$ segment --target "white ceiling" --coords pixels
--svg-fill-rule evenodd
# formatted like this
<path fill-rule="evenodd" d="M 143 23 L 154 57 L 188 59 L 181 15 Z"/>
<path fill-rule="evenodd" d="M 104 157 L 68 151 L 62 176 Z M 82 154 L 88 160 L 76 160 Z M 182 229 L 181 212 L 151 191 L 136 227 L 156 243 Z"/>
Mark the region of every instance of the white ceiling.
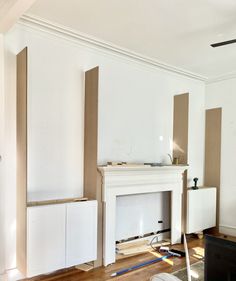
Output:
<path fill-rule="evenodd" d="M 26 14 L 34 15 L 65 26 L 97 38 L 114 44 L 149 57 L 158 61 L 210 78 L 236 73 L 236 44 L 213 49 L 210 45 L 212 43 L 236 38 L 236 0 L 118 0 L 38 0 Z"/>

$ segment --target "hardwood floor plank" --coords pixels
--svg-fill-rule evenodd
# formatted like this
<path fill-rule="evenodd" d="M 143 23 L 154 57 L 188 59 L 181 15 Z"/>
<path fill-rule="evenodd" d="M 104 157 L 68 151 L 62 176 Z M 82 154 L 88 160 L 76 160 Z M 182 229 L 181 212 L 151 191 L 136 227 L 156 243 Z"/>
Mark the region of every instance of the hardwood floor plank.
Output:
<path fill-rule="evenodd" d="M 134 265 L 143 262 L 156 258 L 157 254 L 154 252 L 150 252 L 126 258 L 119 260 L 114 264 L 107 267 L 102 267 L 96 268 L 88 272 L 84 272 L 74 268 L 64 269 L 48 275 L 43 275 L 29 279 L 22 279 L 25 281 L 91 281 L 132 281 L 137 280 L 148 281 L 150 277 L 161 272 L 166 272 L 171 273 L 183 268 L 186 267 L 185 262 L 185 258 L 179 258 L 175 257 L 171 258 L 166 261 L 159 262 L 130 272 L 120 276 L 115 277 L 111 277 L 112 273 L 117 271 Z M 196 249 L 202 249 L 204 246 L 204 240 L 201 240 L 193 238 L 188 238 L 188 244 L 191 264 L 196 263 L 199 259 L 193 256 L 196 254 Z M 173 248 L 179 249 L 183 249 L 183 245 L 174 245 Z M 173 265 L 169 264 L 173 262 Z"/>

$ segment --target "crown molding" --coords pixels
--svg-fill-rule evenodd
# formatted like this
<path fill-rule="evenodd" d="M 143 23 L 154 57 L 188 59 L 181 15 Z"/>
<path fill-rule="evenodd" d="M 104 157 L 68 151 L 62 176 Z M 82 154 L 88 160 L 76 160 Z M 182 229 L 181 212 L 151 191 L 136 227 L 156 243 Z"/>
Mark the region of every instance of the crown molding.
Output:
<path fill-rule="evenodd" d="M 49 21 L 42 18 L 27 14 L 22 16 L 18 22 L 20 24 L 26 26 L 52 34 L 58 37 L 81 44 L 111 53 L 118 55 L 136 62 L 144 64 L 148 66 L 154 67 L 158 69 L 162 69 L 167 71 L 198 80 L 206 82 L 207 81 L 207 77 L 194 73 L 185 70 L 159 61 L 155 59 L 151 58 L 121 47 L 115 45 L 109 42 L 103 41 L 94 37 L 82 33 L 62 25 L 55 23 Z"/>
<path fill-rule="evenodd" d="M 211 78 L 209 78 L 206 80 L 206 84 L 208 84 L 220 82 L 227 80 L 234 79 L 236 78 L 236 72 L 232 72 L 230 73 L 229 73 L 215 77 Z"/>

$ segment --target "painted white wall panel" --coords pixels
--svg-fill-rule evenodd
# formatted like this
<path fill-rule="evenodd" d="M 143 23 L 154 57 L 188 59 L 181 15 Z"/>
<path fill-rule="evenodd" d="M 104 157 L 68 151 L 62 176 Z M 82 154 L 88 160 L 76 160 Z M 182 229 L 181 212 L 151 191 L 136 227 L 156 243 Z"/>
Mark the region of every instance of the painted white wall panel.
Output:
<path fill-rule="evenodd" d="M 77 265 L 95 260 L 97 259 L 97 201 L 88 201 L 86 202 L 70 203 L 66 205 L 67 210 L 66 221 L 66 267 Z"/>
<path fill-rule="evenodd" d="M 29 200 L 41 200 L 57 198 L 74 197 L 83 195 L 82 185 L 83 177 L 82 173 L 83 153 L 83 93 L 79 84 L 80 76 L 79 70 L 70 53 L 62 52 L 53 42 L 45 42 L 40 44 L 40 49 L 37 48 L 38 43 L 35 39 L 29 47 L 29 58 L 28 63 L 29 67 L 28 108 L 28 192 Z"/>
<path fill-rule="evenodd" d="M 235 217 L 236 211 L 236 184 L 234 176 L 235 174 L 235 166 L 236 144 L 236 117 L 235 113 L 236 103 L 236 97 L 235 93 L 236 89 L 236 78 L 227 80 L 213 83 L 207 85 L 206 92 L 206 109 L 211 108 L 222 107 L 222 127 L 221 150 L 221 175 L 220 198 L 220 228 L 228 233 L 227 229 L 231 229 L 230 233 L 236 235 L 236 221 Z"/>
<path fill-rule="evenodd" d="M 104 163 L 109 160 L 136 161 L 144 162 L 153 161 L 169 161 L 167 154 L 172 151 L 171 142 L 173 130 L 173 95 L 190 92 L 190 111 L 189 162 L 190 166 L 189 180 L 198 175 L 201 185 L 203 174 L 204 117 L 203 107 L 205 86 L 203 82 L 142 64 L 104 50 L 70 42 L 56 36 L 32 29 L 28 27 L 17 26 L 7 34 L 5 40 L 6 62 L 6 104 L 7 116 L 6 120 L 7 166 L 6 174 L 10 175 L 6 187 L 6 201 L 12 202 L 6 210 L 7 232 L 7 265 L 13 267 L 15 263 L 15 231 L 13 227 L 15 222 L 15 145 L 15 55 L 27 45 L 29 49 L 29 154 L 29 200 L 36 200 L 79 196 L 83 195 L 83 127 L 84 85 L 84 71 L 95 66 L 100 65 L 99 130 L 99 163 Z"/>
<path fill-rule="evenodd" d="M 27 276 L 29 277 L 41 274 L 50 272 L 65 267 L 65 232 L 66 204 L 57 204 L 59 205 L 40 206 L 27 208 Z"/>

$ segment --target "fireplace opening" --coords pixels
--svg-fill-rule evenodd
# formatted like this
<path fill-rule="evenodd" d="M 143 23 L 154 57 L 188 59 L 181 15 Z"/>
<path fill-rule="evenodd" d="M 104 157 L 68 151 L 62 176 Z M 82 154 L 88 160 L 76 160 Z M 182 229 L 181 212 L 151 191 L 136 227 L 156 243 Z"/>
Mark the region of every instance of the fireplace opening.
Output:
<path fill-rule="evenodd" d="M 170 211 L 171 206 L 170 201 L 171 195 L 169 191 L 160 192 L 140 194 L 124 195 L 116 197 L 116 245 L 128 242 L 147 241 L 151 241 L 156 235 L 155 243 L 159 241 L 168 240 L 170 237 L 170 233 L 171 217 L 170 219 L 171 209 Z"/>

